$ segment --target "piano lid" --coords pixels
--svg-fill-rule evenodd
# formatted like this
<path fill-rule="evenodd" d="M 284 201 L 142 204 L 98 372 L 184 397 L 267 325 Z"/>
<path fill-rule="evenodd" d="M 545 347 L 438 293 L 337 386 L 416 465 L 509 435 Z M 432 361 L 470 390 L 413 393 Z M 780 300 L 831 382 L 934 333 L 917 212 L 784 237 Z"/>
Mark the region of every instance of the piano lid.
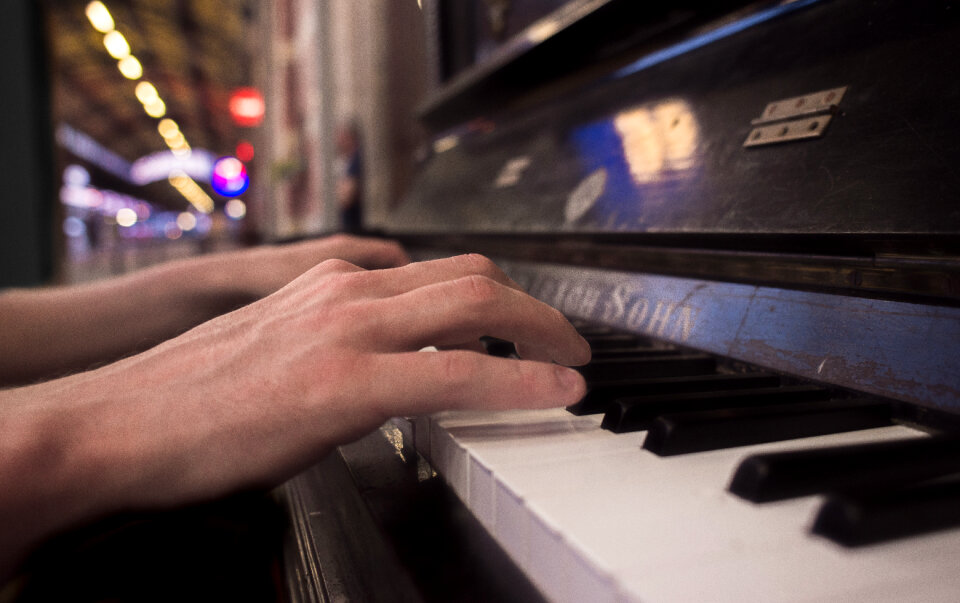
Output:
<path fill-rule="evenodd" d="M 451 80 L 434 95 L 434 114 L 441 106 L 464 107 L 459 126 L 438 133 L 423 162 L 417 182 L 389 220 L 392 233 L 588 233 L 592 235 L 630 234 L 632 242 L 656 241 L 659 235 L 681 236 L 700 245 L 703 237 L 797 235 L 808 240 L 826 236 L 843 240 L 880 241 L 873 249 L 911 250 L 935 257 L 956 253 L 956 234 L 960 233 L 959 113 L 960 87 L 952 60 L 960 45 L 957 11 L 947 2 L 836 2 L 810 1 L 760 3 L 723 17 L 674 23 L 626 48 L 595 47 L 596 40 L 585 33 L 584 53 L 612 57 L 544 82 L 537 70 L 548 60 L 521 62 L 531 51 L 480 64 Z M 514 85 L 497 98 L 482 86 L 520 62 L 530 73 L 531 86 Z M 457 96 L 461 90 L 477 90 L 485 105 L 474 108 Z M 637 28 L 657 29 L 654 23 L 637 23 Z M 576 32 L 568 34 L 565 45 L 575 44 Z"/>

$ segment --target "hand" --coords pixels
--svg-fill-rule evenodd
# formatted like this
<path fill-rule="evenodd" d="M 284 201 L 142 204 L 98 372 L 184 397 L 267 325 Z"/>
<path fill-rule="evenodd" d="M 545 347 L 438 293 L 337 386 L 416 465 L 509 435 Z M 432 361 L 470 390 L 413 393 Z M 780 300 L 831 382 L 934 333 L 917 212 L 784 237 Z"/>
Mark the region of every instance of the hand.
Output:
<path fill-rule="evenodd" d="M 370 272 L 340 260 L 325 261 L 269 297 L 211 321 L 143 353 L 98 370 L 36 386 L 8 391 L 0 407 L 0 460 L 0 519 L 0 528 L 23 541 L 70 522 L 125 508 L 148 508 L 199 501 L 248 487 L 268 487 L 279 483 L 318 460 L 336 446 L 364 435 L 392 416 L 428 413 L 444 409 L 542 408 L 573 404 L 583 396 L 586 384 L 577 372 L 549 362 L 576 366 L 590 361 L 589 346 L 559 312 L 521 292 L 492 262 L 480 256 L 464 256 Z M 486 356 L 469 350 L 484 334 L 516 342 L 524 360 Z M 439 352 L 417 352 L 427 344 L 450 348 Z"/>
<path fill-rule="evenodd" d="M 401 266 L 410 260 L 397 243 L 374 239 L 339 235 L 289 245 L 260 247 L 218 254 L 205 255 L 167 263 L 116 278 L 70 287 L 0 293 L 0 387 L 35 382 L 102 364 L 146 349 L 216 316 L 269 295 L 320 262 L 333 258 L 341 258 L 368 268 Z"/>
<path fill-rule="evenodd" d="M 410 262 L 410 258 L 398 243 L 380 239 L 339 234 L 322 238 L 284 245 L 265 245 L 228 253 L 208 256 L 185 261 L 211 262 L 211 272 L 219 275 L 229 285 L 242 287 L 250 298 L 255 299 L 269 295 L 320 262 L 331 259 L 341 259 L 367 269 L 387 268 L 401 266 Z"/>
<path fill-rule="evenodd" d="M 137 429 L 127 433 L 131 465 L 138 477 L 150 466 L 150 488 L 134 487 L 137 496 L 162 494 L 169 502 L 221 494 L 239 486 L 275 484 L 310 464 L 337 445 L 356 439 L 394 415 L 427 413 L 448 408 L 498 408 L 564 406 L 579 400 L 586 387 L 576 371 L 546 363 L 582 364 L 590 360 L 589 346 L 559 312 L 524 294 L 490 261 L 479 256 L 466 256 L 368 272 L 339 259 L 319 265 L 271 297 L 207 323 L 143 356 L 109 370 L 110 383 L 133 383 L 131 394 L 142 400 L 146 391 L 157 393 L 138 405 Z M 484 334 L 516 342 L 530 362 L 490 357 L 471 351 L 418 352 L 423 346 L 470 347 Z M 117 406 L 111 414 L 118 417 L 130 412 L 129 406 Z"/>

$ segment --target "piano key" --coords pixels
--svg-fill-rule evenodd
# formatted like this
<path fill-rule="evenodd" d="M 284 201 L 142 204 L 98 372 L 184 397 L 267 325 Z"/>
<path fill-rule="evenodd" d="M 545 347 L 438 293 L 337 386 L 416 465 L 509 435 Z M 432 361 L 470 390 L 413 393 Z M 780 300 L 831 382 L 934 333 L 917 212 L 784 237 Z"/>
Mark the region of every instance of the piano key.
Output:
<path fill-rule="evenodd" d="M 814 450 L 800 450 L 754 455 L 744 460 L 737 469 L 729 487 L 730 492 L 753 502 L 766 502 L 830 491 L 869 488 L 909 483 L 960 472 L 960 438 L 924 437 L 899 441 L 874 443 Z"/>
<path fill-rule="evenodd" d="M 689 353 L 676 356 L 660 356 L 633 358 L 605 358 L 598 359 L 585 366 L 577 368 L 588 381 L 596 381 L 620 379 L 634 379 L 644 377 L 665 377 L 704 374 L 714 372 L 716 365 L 715 359 L 711 355 L 695 353 Z"/>
<path fill-rule="evenodd" d="M 781 377 L 770 373 L 757 372 L 741 374 L 713 374 L 684 377 L 671 377 L 588 383 L 587 392 L 582 400 L 567 409 L 574 414 L 579 415 L 605 412 L 606 408 L 615 402 L 617 398 L 636 395 L 640 393 L 646 395 L 706 391 L 722 391 L 727 390 L 779 386 Z"/>
<path fill-rule="evenodd" d="M 578 319 L 571 319 L 571 323 L 576 329 L 579 334 L 584 337 L 615 334 L 616 332 L 612 327 L 585 322 Z"/>
<path fill-rule="evenodd" d="M 606 348 L 617 348 L 637 346 L 644 343 L 644 338 L 633 334 L 621 333 L 612 333 L 589 335 L 585 335 L 581 334 L 590 344 L 592 350 L 600 350 Z M 650 347 L 651 345 L 648 340 L 645 347 Z"/>
<path fill-rule="evenodd" d="M 647 429 L 655 418 L 666 413 L 681 413 L 762 406 L 780 405 L 828 399 L 830 391 L 814 385 L 793 385 L 795 386 L 767 387 L 726 391 L 687 392 L 645 396 L 635 396 L 617 399 L 608 409 L 602 423 L 603 428 L 619 433 Z"/>
<path fill-rule="evenodd" d="M 442 476 L 452 473 L 466 480 L 466 506 L 493 499 L 493 510 L 484 514 L 497 541 L 551 601 L 685 601 L 796 600 L 799 592 L 808 600 L 895 601 L 912 592 L 946 600 L 960 588 L 960 575 L 953 571 L 953 559 L 960 549 L 955 537 L 927 536 L 908 549 L 884 547 L 859 549 L 856 556 L 827 540 L 809 535 L 809 523 L 821 501 L 810 496 L 758 507 L 726 492 L 730 474 L 744 455 L 803 447 L 824 447 L 919 436 L 918 431 L 899 425 L 861 431 L 707 452 L 693 456 L 661 458 L 639 448 L 645 433 L 614 434 L 600 429 L 598 416 L 574 417 L 559 408 L 547 411 L 465 412 L 442 413 L 428 418 L 434 438 L 417 440 L 437 448 L 455 447 L 459 456 L 437 450 L 444 461 L 431 463 Z"/>
<path fill-rule="evenodd" d="M 823 505 L 814 522 L 812 532 L 849 547 L 866 545 L 953 527 L 960 526 L 960 475 L 954 474 L 951 479 L 937 480 L 909 486 L 873 490 L 869 488 L 862 492 L 831 495 Z"/>
<path fill-rule="evenodd" d="M 488 336 L 483 336 L 480 340 L 485 349 L 486 353 L 493 356 L 508 358 L 519 358 L 516 348 L 513 342 L 508 341 Z"/>
<path fill-rule="evenodd" d="M 833 400 L 754 408 L 743 408 L 662 415 L 652 422 L 643 447 L 661 456 L 684 454 L 726 448 L 879 427 L 892 424 L 892 410 L 889 403 L 867 399 Z"/>

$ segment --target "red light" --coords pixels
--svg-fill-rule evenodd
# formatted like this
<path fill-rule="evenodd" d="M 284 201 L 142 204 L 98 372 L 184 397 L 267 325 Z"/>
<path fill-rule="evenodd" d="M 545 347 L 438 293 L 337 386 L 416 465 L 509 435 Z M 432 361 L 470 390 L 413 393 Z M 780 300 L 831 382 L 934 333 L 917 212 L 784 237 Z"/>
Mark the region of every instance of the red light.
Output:
<path fill-rule="evenodd" d="M 258 125 L 262 122 L 265 111 L 265 103 L 262 94 L 256 88 L 250 87 L 242 87 L 235 90 L 232 94 L 229 101 L 229 109 L 231 116 L 236 124 L 243 127 L 253 127 Z"/>
<path fill-rule="evenodd" d="M 255 154 L 254 147 L 249 141 L 242 141 L 237 144 L 235 151 L 235 154 L 237 158 L 244 162 L 249 162 L 253 159 Z"/>

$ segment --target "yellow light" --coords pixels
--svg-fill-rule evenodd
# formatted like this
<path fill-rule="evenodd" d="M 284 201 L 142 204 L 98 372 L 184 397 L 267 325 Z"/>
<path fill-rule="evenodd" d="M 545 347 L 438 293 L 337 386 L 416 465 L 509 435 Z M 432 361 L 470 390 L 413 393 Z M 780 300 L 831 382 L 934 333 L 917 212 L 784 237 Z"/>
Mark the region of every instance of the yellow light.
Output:
<path fill-rule="evenodd" d="M 433 149 L 436 154 L 440 154 L 450 150 L 458 146 L 459 142 L 459 137 L 455 135 L 450 135 L 437 140 L 433 144 Z"/>
<path fill-rule="evenodd" d="M 124 77 L 131 80 L 137 80 L 142 76 L 143 72 L 141 64 L 133 55 L 122 58 L 118 63 L 118 68 Z"/>
<path fill-rule="evenodd" d="M 191 156 L 192 150 L 190 145 L 184 141 L 182 145 L 171 149 L 173 154 L 177 157 L 183 158 Z"/>
<path fill-rule="evenodd" d="M 92 26 L 101 33 L 106 33 L 114 29 L 114 21 L 106 6 L 101 1 L 93 1 L 88 4 L 86 8 L 86 15 Z"/>
<path fill-rule="evenodd" d="M 126 39 L 119 31 L 111 30 L 106 33 L 103 40 L 104 45 L 111 56 L 116 59 L 122 59 L 130 55 L 130 47 Z"/>
<path fill-rule="evenodd" d="M 116 214 L 116 221 L 119 226 L 124 227 L 129 227 L 135 225 L 138 219 L 137 213 L 132 208 L 120 208 Z"/>
<path fill-rule="evenodd" d="M 159 94 L 155 87 L 150 82 L 142 81 L 137 84 L 135 91 L 135 95 L 142 104 L 146 105 L 160 99 L 159 98 Z"/>
<path fill-rule="evenodd" d="M 166 144 L 172 149 L 178 149 L 183 147 L 187 143 L 182 133 L 178 130 L 170 137 L 165 139 Z"/>
<path fill-rule="evenodd" d="M 173 120 L 169 118 L 163 118 L 158 124 L 158 132 L 167 140 L 175 138 L 179 135 L 182 136 L 177 123 Z"/>
<path fill-rule="evenodd" d="M 192 231 L 196 226 L 197 220 L 193 213 L 183 212 L 178 215 L 176 222 L 177 226 L 183 231 Z"/>
<path fill-rule="evenodd" d="M 214 202 L 192 178 L 182 171 L 173 171 L 168 178 L 168 181 L 199 211 L 206 214 L 212 213 L 214 208 Z"/>
<path fill-rule="evenodd" d="M 147 114 L 152 117 L 157 118 L 163 117 L 166 112 L 165 102 L 158 98 L 153 101 L 144 105 L 144 109 Z"/>
<path fill-rule="evenodd" d="M 689 105 L 683 100 L 669 99 L 655 105 L 647 105 L 623 112 L 615 116 L 613 123 L 621 141 L 631 176 L 636 184 L 644 184 L 662 178 L 665 172 L 690 169 L 693 165 L 698 145 L 699 134 L 695 117 Z"/>
<path fill-rule="evenodd" d="M 232 199 L 227 202 L 224 208 L 225 213 L 231 218 L 238 219 L 245 217 L 246 213 L 246 205 L 241 199 Z"/>

